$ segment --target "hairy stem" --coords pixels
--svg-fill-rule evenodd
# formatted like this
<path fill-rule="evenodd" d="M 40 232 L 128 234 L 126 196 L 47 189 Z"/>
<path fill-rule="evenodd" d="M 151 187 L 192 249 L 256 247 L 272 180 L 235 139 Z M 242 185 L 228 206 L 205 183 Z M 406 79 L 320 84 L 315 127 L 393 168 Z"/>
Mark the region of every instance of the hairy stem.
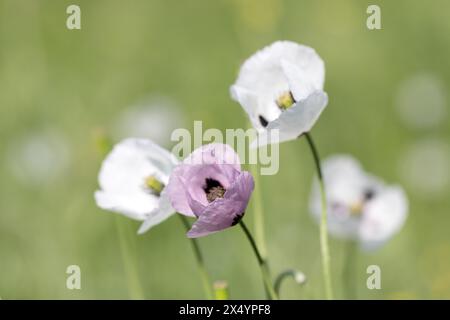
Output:
<path fill-rule="evenodd" d="M 262 203 L 262 197 L 259 178 L 259 174 L 258 170 L 260 165 L 250 165 L 250 170 L 254 180 L 254 186 L 253 199 L 252 204 L 253 202 L 253 212 L 255 232 L 255 239 L 260 251 L 261 256 L 265 259 L 267 256 L 267 251 L 264 233 L 265 235 L 264 226 L 265 224 L 264 219 L 264 215 Z"/>
<path fill-rule="evenodd" d="M 264 285 L 270 299 L 273 300 L 277 300 L 278 296 L 275 291 L 272 284 L 269 271 L 268 266 L 264 258 L 262 257 L 254 239 L 251 234 L 244 222 L 241 220 L 239 223 L 246 236 L 249 241 L 254 252 L 261 269 Z"/>

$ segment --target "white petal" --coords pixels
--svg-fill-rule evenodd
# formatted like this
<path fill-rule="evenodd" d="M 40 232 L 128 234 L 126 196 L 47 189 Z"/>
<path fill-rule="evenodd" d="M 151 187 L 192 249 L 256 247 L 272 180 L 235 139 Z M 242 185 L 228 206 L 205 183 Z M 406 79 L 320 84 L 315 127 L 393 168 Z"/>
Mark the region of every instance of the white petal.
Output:
<path fill-rule="evenodd" d="M 167 185 L 170 174 L 177 161 L 175 157 L 166 150 L 160 147 L 151 141 L 144 139 L 126 139 L 115 146 L 111 152 L 106 158 L 103 163 L 99 175 L 99 183 L 102 190 L 96 192 L 95 196 L 97 204 L 101 208 L 123 214 L 133 219 L 140 220 L 144 220 L 159 207 L 159 198 L 146 190 L 145 185 L 145 180 L 148 176 L 153 175 L 163 183 Z"/>
<path fill-rule="evenodd" d="M 138 231 L 138 234 L 142 234 L 144 233 L 154 226 L 162 222 L 167 219 L 175 213 L 175 211 L 172 207 L 169 199 L 166 192 L 163 190 L 159 199 L 158 208 L 151 212 L 143 223 Z"/>
<path fill-rule="evenodd" d="M 146 219 L 148 215 L 158 207 L 158 199 L 156 196 L 142 192 L 128 193 L 117 193 L 101 191 L 97 191 L 95 194 L 95 199 L 97 204 L 100 208 L 122 214 L 132 219 L 138 220 L 142 221 Z"/>
<path fill-rule="evenodd" d="M 156 175 L 164 184 L 168 183 L 169 175 L 176 163 L 175 157 L 166 150 L 160 147 L 151 141 L 144 139 L 126 139 L 115 146 L 111 153 L 107 156 L 102 165 L 99 175 L 99 183 L 103 191 L 111 191 L 117 193 L 128 193 L 141 191 L 145 178 L 151 175 Z"/>
<path fill-rule="evenodd" d="M 265 129 L 261 121 L 267 121 L 268 122 L 272 121 L 279 117 L 281 111 L 278 107 L 263 103 L 256 93 L 252 92 L 245 88 L 235 85 L 230 88 L 231 95 L 234 100 L 238 101 L 243 108 L 249 116 L 250 119 L 254 128 L 258 130 L 259 132 L 263 132 Z"/>
<path fill-rule="evenodd" d="M 329 157 L 322 162 L 322 167 L 327 191 L 327 195 L 331 201 L 346 204 L 350 204 L 360 200 L 360 196 L 362 192 L 367 185 L 367 176 L 360 164 L 356 159 L 348 155 L 335 155 L 330 157 Z"/>
<path fill-rule="evenodd" d="M 306 98 L 315 91 L 323 91 L 323 76 L 319 79 L 311 76 L 311 74 L 301 67 L 283 59 L 281 62 L 281 66 L 288 82 L 290 90 L 293 95 L 295 100 L 298 101 L 302 100 Z M 306 66 L 306 68 L 310 68 L 310 66 Z M 323 62 L 322 64 L 322 70 L 323 68 Z"/>
<path fill-rule="evenodd" d="M 302 71 L 302 78 L 307 79 L 312 83 L 317 90 L 322 90 L 325 76 L 325 72 L 323 60 L 319 56 L 312 48 L 289 41 L 277 41 L 254 54 L 248 59 L 244 63 L 241 67 L 239 75 L 235 85 L 245 88 L 259 95 L 265 96 L 270 91 L 277 91 L 287 87 L 287 81 L 285 71 L 282 66 L 282 62 L 295 66 Z"/>
<path fill-rule="evenodd" d="M 363 220 L 360 225 L 359 234 L 362 248 L 368 250 L 372 250 L 377 248 L 383 244 L 402 228 L 406 220 L 408 209 L 408 200 L 402 188 L 397 186 L 393 187 L 387 187 L 371 201 L 369 201 L 364 211 Z"/>
<path fill-rule="evenodd" d="M 249 115 L 254 127 L 259 130 L 263 129 L 260 118 L 263 117 L 268 123 L 280 117 L 281 112 L 275 101 L 284 93 L 291 91 L 296 101 L 303 100 L 314 91 L 322 91 L 325 74 L 324 64 L 322 60 L 312 48 L 288 41 L 278 41 L 259 51 L 246 60 L 241 67 L 238 78 L 231 88 L 231 95 L 234 100 L 238 101 Z"/>
<path fill-rule="evenodd" d="M 368 189 L 376 192 L 382 187 L 382 183 L 365 172 L 358 161 L 349 155 L 334 155 L 322 161 L 322 167 L 327 198 L 328 212 L 328 225 L 330 234 L 342 238 L 357 240 L 361 221 L 361 217 L 352 215 L 349 208 L 354 204 L 361 203 L 365 193 Z M 320 191 L 317 179 L 315 179 L 310 199 L 310 210 L 316 220 L 319 221 L 322 208 Z"/>
<path fill-rule="evenodd" d="M 257 146 L 262 147 L 270 142 L 270 130 L 277 129 L 279 130 L 279 142 L 282 142 L 296 139 L 302 134 L 311 130 L 311 129 L 328 103 L 328 97 L 326 93 L 322 91 L 316 91 L 304 100 L 298 102 L 291 108 L 281 113 L 279 118 L 269 123 L 265 131 L 258 136 L 258 139 L 253 142 L 251 146 L 253 148 Z"/>

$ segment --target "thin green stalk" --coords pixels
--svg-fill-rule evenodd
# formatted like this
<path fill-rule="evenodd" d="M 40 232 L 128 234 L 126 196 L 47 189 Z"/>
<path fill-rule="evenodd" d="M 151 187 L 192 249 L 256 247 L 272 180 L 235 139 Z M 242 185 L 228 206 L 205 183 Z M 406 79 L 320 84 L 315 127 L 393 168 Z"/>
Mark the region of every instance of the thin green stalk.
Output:
<path fill-rule="evenodd" d="M 254 180 L 254 189 L 252 197 L 253 197 L 253 208 L 254 212 L 253 215 L 254 219 L 255 235 L 256 242 L 259 248 L 261 256 L 265 259 L 267 256 L 267 250 L 265 242 L 264 220 L 264 216 L 262 204 L 261 190 L 260 185 L 259 178 L 258 165 L 251 165 L 250 170 Z"/>
<path fill-rule="evenodd" d="M 129 226 L 128 221 L 119 221 L 120 217 L 116 215 L 115 219 L 119 239 L 121 254 L 126 275 L 127 279 L 128 288 L 131 299 L 136 300 L 140 300 L 144 299 L 144 296 L 140 281 L 139 280 L 138 270 L 136 260 L 136 247 L 134 241 L 134 237 L 130 237 L 129 232 Z"/>
<path fill-rule="evenodd" d="M 344 260 L 343 275 L 344 285 L 346 297 L 348 299 L 356 299 L 357 297 L 356 291 L 355 274 L 356 276 L 355 269 L 357 249 L 357 244 L 354 240 L 349 240 L 346 244 L 346 256 Z"/>
<path fill-rule="evenodd" d="M 204 264 L 204 260 L 198 243 L 197 239 L 191 237 L 191 243 L 197 263 L 202 281 L 205 293 L 207 299 L 212 300 L 213 298 L 213 293 L 209 276 Z M 180 217 L 183 224 L 187 231 L 190 231 L 191 226 L 188 220 L 185 216 L 181 214 L 176 214 Z"/>
<path fill-rule="evenodd" d="M 254 252 L 261 269 L 264 285 L 267 292 L 271 300 L 277 300 L 278 296 L 275 291 L 273 287 L 268 267 L 266 260 L 264 260 L 259 251 L 255 241 L 247 227 L 243 221 L 241 220 L 239 223 L 241 227 L 249 241 Z"/>
<path fill-rule="evenodd" d="M 279 297 L 280 293 L 281 285 L 285 279 L 290 278 L 290 277 L 294 279 L 297 283 L 297 284 L 302 285 L 305 283 L 306 279 L 304 275 L 304 274 L 299 271 L 293 269 L 289 269 L 280 273 L 276 278 L 274 287 L 276 292 Z"/>
<path fill-rule="evenodd" d="M 333 293 L 331 276 L 330 267 L 330 257 L 328 240 L 327 219 L 327 205 L 325 189 L 321 167 L 319 154 L 311 136 L 309 133 L 305 133 L 306 138 L 312 153 L 316 167 L 318 176 L 321 195 L 321 199 L 322 211 L 320 222 L 320 246 L 322 261 L 322 270 L 324 279 L 326 298 L 330 300 L 333 299 Z"/>

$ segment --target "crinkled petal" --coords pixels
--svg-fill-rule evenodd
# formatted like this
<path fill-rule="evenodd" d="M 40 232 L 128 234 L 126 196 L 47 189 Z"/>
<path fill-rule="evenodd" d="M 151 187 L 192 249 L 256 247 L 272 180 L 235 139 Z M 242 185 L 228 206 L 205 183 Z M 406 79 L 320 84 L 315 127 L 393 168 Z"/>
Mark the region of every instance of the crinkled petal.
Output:
<path fill-rule="evenodd" d="M 170 173 L 177 162 L 176 158 L 166 150 L 149 140 L 129 138 L 116 145 L 103 162 L 99 175 L 99 183 L 102 190 L 118 193 L 128 193 L 140 191 L 147 176 L 151 175 L 155 175 L 165 184 L 167 184 Z"/>
<path fill-rule="evenodd" d="M 171 205 L 167 193 L 165 189 L 161 193 L 158 203 L 158 207 L 156 209 L 149 213 L 146 219 L 138 231 L 138 234 L 142 234 L 144 233 L 154 226 L 162 222 L 167 219 L 175 213 L 175 211 Z"/>
<path fill-rule="evenodd" d="M 185 165 L 180 165 L 175 168 L 170 177 L 169 182 L 166 188 L 172 207 L 179 213 L 183 214 L 187 216 L 195 217 L 195 215 L 190 207 L 188 199 L 186 187 L 183 181 L 183 174 L 187 169 Z"/>
<path fill-rule="evenodd" d="M 216 143 L 206 145 L 202 146 L 193 151 L 183 162 L 183 164 L 198 165 L 225 164 L 234 166 L 236 170 L 240 171 L 241 169 L 240 160 L 238 155 L 230 146 L 226 144 Z"/>
<path fill-rule="evenodd" d="M 262 99 L 255 93 L 245 88 L 241 87 L 237 85 L 233 85 L 230 89 L 231 94 L 232 98 L 240 104 L 248 115 L 253 126 L 256 129 L 260 132 L 263 132 L 268 123 L 278 118 L 281 113 L 280 109 L 272 104 L 263 103 Z"/>
<path fill-rule="evenodd" d="M 237 213 L 241 207 L 242 209 L 242 204 L 234 201 L 222 199 L 218 199 L 209 205 L 198 219 L 193 225 L 191 229 L 187 234 L 188 237 L 195 238 L 205 236 L 225 229 L 234 225 L 242 216 L 245 212 Z"/>
<path fill-rule="evenodd" d="M 238 101 L 248 114 L 253 125 L 257 130 L 262 131 L 266 125 L 279 117 L 282 112 L 275 102 L 279 96 L 291 91 L 296 101 L 303 100 L 314 91 L 322 91 L 325 77 L 325 70 L 323 61 L 317 53 L 312 48 L 289 41 L 277 41 L 254 54 L 244 62 L 240 69 L 239 75 L 234 85 L 230 88 L 231 96 L 234 100 Z"/>
<path fill-rule="evenodd" d="M 190 216 L 198 216 L 200 205 L 207 207 L 208 203 L 204 189 L 207 178 L 213 179 L 219 182 L 226 190 L 233 183 L 240 172 L 234 165 L 228 164 L 221 165 L 217 164 L 206 165 L 194 164 L 183 164 L 176 167 L 171 176 L 167 188 L 173 207 L 180 213 Z"/>
<path fill-rule="evenodd" d="M 311 75 L 318 75 L 314 72 L 307 72 L 307 69 L 311 68 L 311 66 L 305 66 L 304 68 L 282 58 L 281 62 L 281 66 L 289 84 L 290 91 L 291 91 L 294 97 L 295 101 L 305 100 L 307 97 L 315 91 L 322 91 L 323 87 L 323 74 L 324 74 L 323 61 L 321 67 L 322 71 L 318 73 L 322 75 L 321 77 L 314 77 Z M 318 68 L 318 66 L 314 66 L 313 68 Z"/>
<path fill-rule="evenodd" d="M 252 148 L 266 146 L 269 142 L 273 143 L 270 138 L 270 130 L 277 129 L 279 130 L 279 142 L 282 142 L 296 139 L 302 134 L 311 130 L 311 129 L 328 103 L 328 97 L 326 93 L 322 91 L 316 91 L 309 96 L 304 100 L 298 102 L 291 108 L 281 113 L 279 118 L 269 123 L 266 130 L 258 136 L 258 139 L 252 142 L 251 146 Z"/>
<path fill-rule="evenodd" d="M 100 170 L 99 177 L 99 182 L 101 189 L 95 193 L 96 204 L 103 209 L 113 211 L 134 219 L 142 221 L 146 219 L 154 212 L 159 210 L 159 198 L 146 189 L 145 183 L 145 179 L 150 176 L 154 176 L 163 183 L 167 184 L 172 169 L 177 163 L 176 158 L 167 151 L 151 141 L 146 139 L 140 139 L 130 138 L 118 143 L 108 155 L 104 161 Z"/>
<path fill-rule="evenodd" d="M 146 194 L 144 191 L 131 193 L 118 193 L 103 191 L 97 191 L 95 194 L 95 199 L 97 204 L 100 208 L 122 214 L 130 218 L 142 221 L 146 219 L 151 212 L 158 208 L 158 198 L 151 194 Z"/>
<path fill-rule="evenodd" d="M 208 205 L 205 190 L 207 179 L 212 179 L 218 181 L 227 190 L 241 172 L 231 165 L 185 165 L 187 169 L 182 179 L 187 191 L 188 196 L 194 199 L 204 205 Z M 194 215 L 198 212 L 194 210 Z"/>
<path fill-rule="evenodd" d="M 241 219 L 245 212 L 252 192 L 254 188 L 254 183 L 253 178 L 249 172 L 242 172 L 230 188 L 226 192 L 224 198 L 218 199 L 209 204 L 201 214 L 188 233 L 188 237 L 195 238 L 205 236 L 209 234 L 223 230 L 236 224 Z"/>
<path fill-rule="evenodd" d="M 225 199 L 242 202 L 247 206 L 249 200 L 252 193 L 254 189 L 254 180 L 251 174 L 246 171 L 242 171 L 231 186 L 227 190 L 224 196 Z"/>
<path fill-rule="evenodd" d="M 317 90 L 322 90 L 325 76 L 325 70 L 323 61 L 317 53 L 312 48 L 289 41 L 277 41 L 257 52 L 245 61 L 241 68 L 237 79 L 235 85 L 245 88 L 259 95 L 264 95 L 269 91 L 286 87 L 286 77 L 285 70 L 282 66 L 282 62 L 292 65 L 301 70 L 303 79 L 309 79 L 308 82 L 312 83 Z"/>

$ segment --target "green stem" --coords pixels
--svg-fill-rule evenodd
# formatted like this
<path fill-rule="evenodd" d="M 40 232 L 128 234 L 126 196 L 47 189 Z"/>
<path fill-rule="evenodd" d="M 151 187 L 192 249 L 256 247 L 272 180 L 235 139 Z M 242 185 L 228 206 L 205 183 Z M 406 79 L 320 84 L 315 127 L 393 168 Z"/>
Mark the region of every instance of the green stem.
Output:
<path fill-rule="evenodd" d="M 134 237 L 131 237 L 129 233 L 129 226 L 128 221 L 119 221 L 120 217 L 116 215 L 115 219 L 119 239 L 121 254 L 126 275 L 127 279 L 129 293 L 131 299 L 136 300 L 140 300 L 144 299 L 144 296 L 140 281 L 139 282 L 138 270 L 136 262 L 136 255 Z"/>
<path fill-rule="evenodd" d="M 206 297 L 209 301 L 213 299 L 213 292 L 211 286 L 211 282 L 207 271 L 204 264 L 204 260 L 198 243 L 197 239 L 191 237 L 191 243 L 197 263 L 202 281 Z M 190 231 L 191 226 L 188 220 L 185 215 L 180 214 L 176 214 L 180 217 L 183 224 L 187 231 Z"/>
<path fill-rule="evenodd" d="M 299 272 L 299 271 L 293 269 L 289 269 L 280 273 L 276 278 L 274 287 L 276 292 L 279 297 L 280 293 L 281 285 L 285 279 L 291 277 L 300 285 L 305 283 L 304 275 Z M 298 276 L 302 276 L 304 280 L 298 280 Z"/>
<path fill-rule="evenodd" d="M 261 269 L 264 285 L 267 292 L 271 300 L 277 300 L 278 296 L 275 291 L 273 287 L 269 272 L 268 266 L 266 262 L 261 255 L 259 251 L 255 241 L 247 227 L 243 221 L 241 220 L 239 223 L 241 227 L 249 241 L 254 252 Z"/>
<path fill-rule="evenodd" d="M 254 181 L 253 201 L 252 200 L 253 205 L 254 215 L 255 239 L 260 251 L 261 256 L 265 259 L 267 256 L 267 250 L 265 242 L 264 221 L 264 212 L 263 214 L 261 191 L 259 179 L 258 165 L 251 165 L 250 168 Z"/>
<path fill-rule="evenodd" d="M 349 240 L 346 246 L 346 256 L 344 262 L 343 273 L 343 277 L 346 296 L 347 299 L 356 299 L 357 297 L 356 293 L 355 278 L 355 269 L 357 245 L 355 241 Z"/>
<path fill-rule="evenodd" d="M 306 138 L 312 153 L 316 167 L 318 176 L 321 195 L 322 212 L 320 222 L 320 246 L 322 261 L 322 270 L 324 279 L 326 298 L 330 300 L 333 299 L 333 293 L 331 276 L 330 267 L 330 257 L 328 240 L 327 219 L 327 205 L 325 189 L 321 167 L 319 155 L 312 138 L 309 133 L 305 133 Z"/>

